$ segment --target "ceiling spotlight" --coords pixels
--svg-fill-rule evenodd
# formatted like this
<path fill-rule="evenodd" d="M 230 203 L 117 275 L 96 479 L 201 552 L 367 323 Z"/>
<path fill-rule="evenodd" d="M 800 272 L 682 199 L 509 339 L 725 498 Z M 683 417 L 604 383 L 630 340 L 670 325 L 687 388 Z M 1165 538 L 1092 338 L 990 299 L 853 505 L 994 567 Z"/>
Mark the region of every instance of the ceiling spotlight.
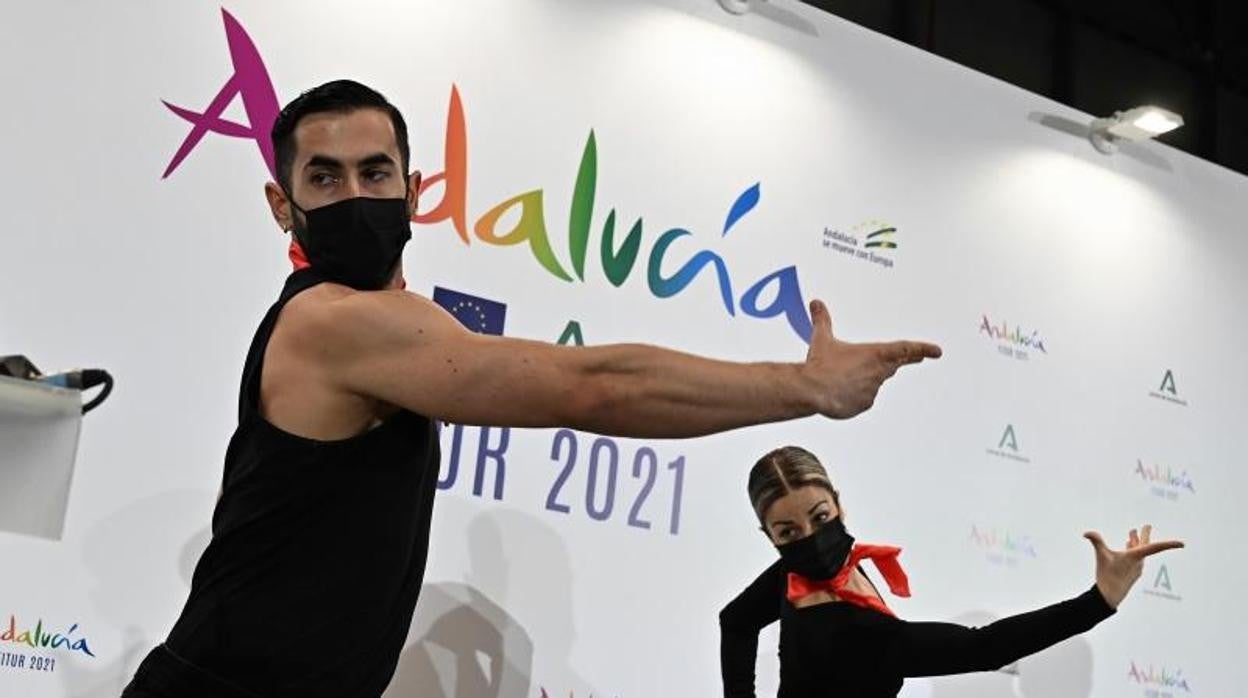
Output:
<path fill-rule="evenodd" d="M 733 14 L 744 14 L 748 12 L 750 8 L 750 0 L 717 0 L 724 9 Z"/>
<path fill-rule="evenodd" d="M 1113 116 L 1094 120 L 1090 126 L 1090 139 L 1095 148 L 1100 152 L 1108 154 L 1116 150 L 1118 142 L 1123 140 L 1138 141 L 1150 139 L 1184 125 L 1184 120 L 1179 114 L 1154 106 L 1141 106 L 1124 111 L 1115 112 Z"/>

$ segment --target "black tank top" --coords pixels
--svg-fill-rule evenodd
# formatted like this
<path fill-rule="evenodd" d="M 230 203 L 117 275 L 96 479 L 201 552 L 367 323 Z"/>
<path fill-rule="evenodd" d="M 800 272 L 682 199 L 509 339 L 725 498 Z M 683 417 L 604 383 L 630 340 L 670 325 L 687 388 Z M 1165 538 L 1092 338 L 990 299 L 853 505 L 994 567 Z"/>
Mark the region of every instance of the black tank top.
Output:
<path fill-rule="evenodd" d="M 402 410 L 362 435 L 339 441 L 315 441 L 282 431 L 259 415 L 259 395 L 265 350 L 281 309 L 293 296 L 323 281 L 311 268 L 294 272 L 257 331 L 246 360 L 240 393 L 239 422 L 226 453 L 222 494 L 212 517 L 212 539 L 195 568 L 189 599 L 165 646 L 185 662 L 258 696 L 379 697 L 392 677 L 410 625 L 425 569 L 440 454 L 436 427 L 432 419 Z"/>

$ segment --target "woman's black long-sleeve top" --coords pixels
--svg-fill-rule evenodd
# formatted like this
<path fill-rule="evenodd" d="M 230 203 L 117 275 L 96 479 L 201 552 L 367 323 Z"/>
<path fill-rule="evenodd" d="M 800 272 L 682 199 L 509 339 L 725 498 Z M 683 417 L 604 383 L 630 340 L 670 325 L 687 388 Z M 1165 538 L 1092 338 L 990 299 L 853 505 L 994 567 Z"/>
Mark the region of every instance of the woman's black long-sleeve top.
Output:
<path fill-rule="evenodd" d="M 953 624 L 903 621 L 879 611 L 840 601 L 797 608 L 785 599 L 787 576 L 780 561 L 770 567 L 721 611 L 721 669 L 725 698 L 755 697 L 754 674 L 759 630 L 779 619 L 780 698 L 893 698 L 900 690 L 904 678 L 994 670 L 1088 630 L 1115 612 L 1095 587 L 1076 597 L 1041 609 L 1005 618 L 978 629 Z"/>

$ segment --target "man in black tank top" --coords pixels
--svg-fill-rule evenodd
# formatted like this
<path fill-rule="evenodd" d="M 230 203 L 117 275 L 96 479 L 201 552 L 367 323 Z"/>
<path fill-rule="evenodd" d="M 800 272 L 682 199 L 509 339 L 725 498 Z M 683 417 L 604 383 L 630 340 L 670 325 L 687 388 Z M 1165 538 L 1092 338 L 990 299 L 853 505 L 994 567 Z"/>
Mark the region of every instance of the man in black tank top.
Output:
<path fill-rule="evenodd" d="M 651 438 L 697 436 L 749 425 L 816 415 L 846 419 L 870 407 L 881 385 L 902 366 L 939 356 L 939 347 L 919 342 L 852 344 L 833 338 L 828 310 L 818 300 L 810 305 L 814 330 L 805 362 L 732 364 L 642 345 L 571 347 L 470 333 L 432 301 L 404 290 L 401 256 L 420 183 L 419 173 L 409 175 L 409 151 L 404 118 L 379 93 L 345 79 L 311 89 L 286 106 L 272 128 L 279 181 L 264 188 L 277 225 L 292 234 L 292 256 L 299 264 L 258 328 L 244 365 L 237 427 L 226 452 L 222 489 L 212 520 L 212 539 L 195 569 L 188 601 L 165 642 L 146 656 L 124 697 L 379 697 L 394 673 L 423 579 L 440 458 L 434 419 L 467 424 L 530 427 L 564 426 L 605 434 Z M 353 649 L 325 640 L 350 627 Z M 265 635 L 264 628 L 280 628 L 280 640 Z"/>

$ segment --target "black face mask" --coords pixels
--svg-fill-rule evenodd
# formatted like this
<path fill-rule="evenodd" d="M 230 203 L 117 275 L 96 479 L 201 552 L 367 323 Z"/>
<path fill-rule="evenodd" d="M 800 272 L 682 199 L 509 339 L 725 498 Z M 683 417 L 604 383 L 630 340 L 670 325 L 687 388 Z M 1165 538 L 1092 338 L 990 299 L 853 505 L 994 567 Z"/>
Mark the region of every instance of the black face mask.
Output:
<path fill-rule="evenodd" d="M 306 224 L 294 217 L 294 234 L 312 268 L 329 280 L 360 290 L 375 290 L 383 288 L 390 280 L 401 257 L 402 251 L 411 234 L 407 202 L 405 198 L 351 198 L 306 211 L 294 204 L 288 193 L 292 207 L 304 213 Z"/>
<path fill-rule="evenodd" d="M 820 580 L 833 578 L 840 572 L 853 548 L 854 538 L 847 533 L 841 518 L 837 516 L 820 525 L 811 535 L 776 547 L 788 571 L 795 573 L 812 580 Z"/>

